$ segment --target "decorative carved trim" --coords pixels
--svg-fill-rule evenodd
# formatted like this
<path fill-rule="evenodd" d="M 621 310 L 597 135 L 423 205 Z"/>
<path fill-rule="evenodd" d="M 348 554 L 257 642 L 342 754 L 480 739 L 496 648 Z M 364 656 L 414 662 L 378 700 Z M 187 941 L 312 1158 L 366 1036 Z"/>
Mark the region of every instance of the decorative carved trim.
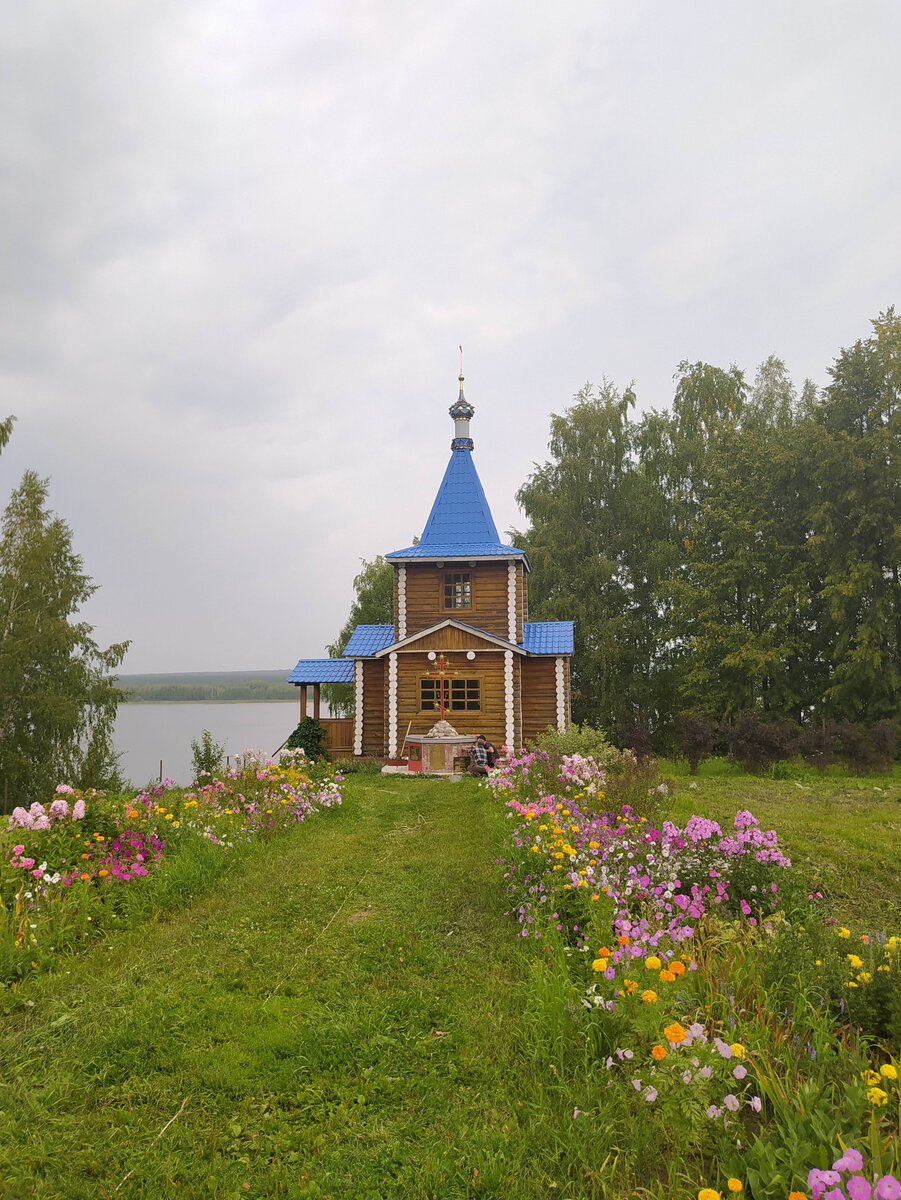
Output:
<path fill-rule="evenodd" d="M 388 677 L 388 693 L 389 715 L 388 740 L 388 757 L 395 758 L 397 751 L 396 743 L 397 739 L 397 654 L 392 652 L 389 656 Z"/>
<path fill-rule="evenodd" d="M 514 704 L 513 673 L 513 651 L 504 651 L 505 717 L 505 738 L 507 747 L 512 752 L 515 748 L 515 727 Z"/>
<path fill-rule="evenodd" d="M 354 663 L 354 754 L 358 756 L 362 755 L 363 731 L 363 662 L 357 658 Z"/>
<path fill-rule="evenodd" d="M 566 704 L 564 670 L 564 658 L 558 656 L 555 661 L 556 671 L 556 696 L 557 724 L 558 728 L 561 732 L 565 730 L 566 726 Z"/>
<path fill-rule="evenodd" d="M 516 596 L 516 564 L 511 561 L 508 565 L 508 640 L 517 645 Z"/>
<path fill-rule="evenodd" d="M 406 636 L 406 567 L 402 565 L 398 569 L 398 640 L 403 640 Z"/>

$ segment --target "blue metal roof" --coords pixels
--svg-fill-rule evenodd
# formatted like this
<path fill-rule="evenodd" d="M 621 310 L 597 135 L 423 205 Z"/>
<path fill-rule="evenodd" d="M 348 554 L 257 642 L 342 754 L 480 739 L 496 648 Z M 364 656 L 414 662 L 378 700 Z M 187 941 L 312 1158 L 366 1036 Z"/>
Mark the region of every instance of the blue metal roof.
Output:
<path fill-rule="evenodd" d="M 301 684 L 344 682 L 353 682 L 353 664 L 345 659 L 337 658 L 327 659 L 300 659 L 285 681 Z"/>
<path fill-rule="evenodd" d="M 521 644 L 526 651 L 536 654 L 549 654 L 572 655 L 574 646 L 573 621 L 556 621 L 554 622 L 533 622 L 524 624 L 524 636 Z"/>
<path fill-rule="evenodd" d="M 419 544 L 386 554 L 386 559 L 441 558 L 488 556 L 525 557 L 522 551 L 501 542 L 469 449 L 453 449 Z"/>
<path fill-rule="evenodd" d="M 393 643 L 395 639 L 394 628 L 393 624 L 361 624 L 356 626 L 343 652 L 345 658 L 364 657 L 369 657 L 373 655 L 379 650 Z"/>

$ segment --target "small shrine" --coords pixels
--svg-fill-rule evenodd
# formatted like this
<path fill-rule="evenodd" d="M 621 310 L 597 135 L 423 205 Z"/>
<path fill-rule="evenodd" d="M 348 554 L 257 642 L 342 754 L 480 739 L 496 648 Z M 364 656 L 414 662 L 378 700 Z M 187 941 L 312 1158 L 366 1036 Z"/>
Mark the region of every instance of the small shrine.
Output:
<path fill-rule="evenodd" d="M 501 542 L 474 463 L 470 423 L 475 410 L 465 398 L 461 372 L 459 395 L 449 412 L 455 426 L 450 458 L 419 542 L 384 555 L 394 568 L 394 622 L 386 625 L 357 625 L 340 659 L 300 660 L 287 679 L 301 687 L 305 706 L 306 688 L 312 684 L 316 709 L 321 682 L 352 681 L 354 688 L 354 717 L 344 722 L 348 747 L 334 745 L 329 731 L 329 752 L 386 758 L 398 768 L 440 774 L 459 774 L 466 767 L 468 748 L 481 732 L 499 748 L 516 749 L 551 725 L 564 729 L 570 720 L 570 660 L 573 648 L 572 621 L 530 622 L 528 618 L 528 558 L 522 550 Z"/>

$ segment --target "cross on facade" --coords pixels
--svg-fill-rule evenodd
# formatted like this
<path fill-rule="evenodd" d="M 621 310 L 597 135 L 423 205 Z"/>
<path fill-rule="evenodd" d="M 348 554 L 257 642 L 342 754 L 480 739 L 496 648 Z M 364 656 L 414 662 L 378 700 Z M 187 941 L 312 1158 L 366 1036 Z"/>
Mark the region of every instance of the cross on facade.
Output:
<path fill-rule="evenodd" d="M 433 669 L 428 672 L 429 677 L 439 679 L 440 720 L 444 721 L 445 717 L 444 697 L 445 693 L 444 684 L 445 679 L 451 677 L 456 676 L 459 672 L 449 666 L 443 652 L 438 655 L 434 664 Z"/>

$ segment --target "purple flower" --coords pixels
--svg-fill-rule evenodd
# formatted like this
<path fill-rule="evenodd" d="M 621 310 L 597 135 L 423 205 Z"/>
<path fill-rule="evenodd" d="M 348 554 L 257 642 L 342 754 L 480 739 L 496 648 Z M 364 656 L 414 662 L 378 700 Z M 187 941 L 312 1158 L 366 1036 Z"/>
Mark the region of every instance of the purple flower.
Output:
<path fill-rule="evenodd" d="M 848 1147 L 837 1161 L 832 1164 L 833 1170 L 842 1171 L 848 1170 L 855 1171 L 860 1171 L 863 1166 L 863 1158 L 858 1150 Z"/>
<path fill-rule="evenodd" d="M 871 1186 L 867 1180 L 861 1175 L 856 1175 L 847 1180 L 846 1187 L 850 1200 L 870 1200 L 872 1192 Z"/>
<path fill-rule="evenodd" d="M 750 1106 L 755 1113 L 759 1113 L 762 1107 L 762 1103 L 760 1097 L 756 1096 L 752 1096 L 749 1102 Z"/>
<path fill-rule="evenodd" d="M 899 1200 L 901 1197 L 901 1183 L 893 1176 L 887 1174 L 878 1180 L 876 1187 L 876 1195 L 879 1200 Z"/>
<path fill-rule="evenodd" d="M 658 1091 L 652 1086 L 648 1086 L 644 1092 L 644 1097 L 647 1102 L 652 1103 L 657 1099 Z"/>
<path fill-rule="evenodd" d="M 633 1079 L 631 1082 L 636 1091 L 640 1091 L 642 1087 L 642 1083 L 640 1079 Z"/>
<path fill-rule="evenodd" d="M 736 1095 L 729 1093 L 724 1098 L 724 1103 L 726 1107 L 730 1111 L 734 1112 L 738 1110 L 740 1105 Z"/>
<path fill-rule="evenodd" d="M 706 1111 L 706 1114 L 709 1119 L 716 1119 L 722 1115 L 722 1109 L 714 1105 L 710 1105 Z"/>
<path fill-rule="evenodd" d="M 747 1069 L 744 1065 L 740 1064 L 733 1069 L 732 1073 L 735 1079 L 740 1080 L 744 1079 L 747 1074 Z"/>

